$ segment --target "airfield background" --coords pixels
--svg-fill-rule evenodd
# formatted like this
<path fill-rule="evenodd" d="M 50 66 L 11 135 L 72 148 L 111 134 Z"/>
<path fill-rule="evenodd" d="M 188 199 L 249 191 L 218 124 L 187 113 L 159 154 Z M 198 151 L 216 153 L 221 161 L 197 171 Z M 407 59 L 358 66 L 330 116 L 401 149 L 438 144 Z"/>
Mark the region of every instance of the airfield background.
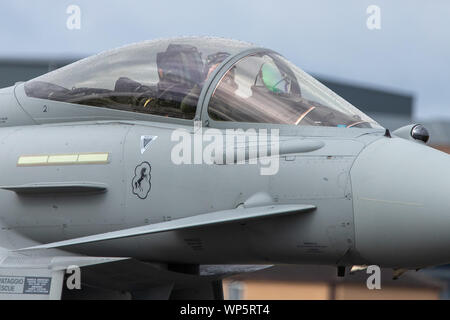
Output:
<path fill-rule="evenodd" d="M 382 290 L 367 290 L 366 285 L 366 280 L 368 276 L 364 271 L 341 278 L 336 277 L 336 268 L 324 266 L 278 266 L 249 274 L 231 277 L 224 281 L 224 293 L 225 299 L 335 299 L 339 300 L 348 299 L 449 299 L 450 271 L 445 267 L 416 272 L 412 271 L 406 273 L 397 280 L 392 280 L 392 270 L 382 270 L 381 284 Z M 450 123 L 439 119 L 423 121 L 413 118 L 414 95 L 396 92 L 386 89 L 363 87 L 356 84 L 340 82 L 317 76 L 317 79 L 376 120 L 383 126 L 392 130 L 411 123 L 423 123 L 431 133 L 430 145 L 443 151 L 450 153 Z M 45 60 L 21 59 L 1 59 L 0 64 L 0 88 L 13 85 L 17 82 L 28 80 L 73 62 L 79 59 Z"/>

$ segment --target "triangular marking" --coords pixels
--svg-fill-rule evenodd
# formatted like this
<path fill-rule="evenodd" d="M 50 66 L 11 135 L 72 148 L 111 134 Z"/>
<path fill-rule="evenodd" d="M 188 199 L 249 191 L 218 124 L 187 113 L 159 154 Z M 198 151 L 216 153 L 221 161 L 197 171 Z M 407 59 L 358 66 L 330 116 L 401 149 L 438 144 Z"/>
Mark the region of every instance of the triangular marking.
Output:
<path fill-rule="evenodd" d="M 144 153 L 147 149 L 152 141 L 156 140 L 157 136 L 153 136 L 143 135 L 145 136 L 141 136 L 140 146 L 141 154 L 145 154 Z"/>

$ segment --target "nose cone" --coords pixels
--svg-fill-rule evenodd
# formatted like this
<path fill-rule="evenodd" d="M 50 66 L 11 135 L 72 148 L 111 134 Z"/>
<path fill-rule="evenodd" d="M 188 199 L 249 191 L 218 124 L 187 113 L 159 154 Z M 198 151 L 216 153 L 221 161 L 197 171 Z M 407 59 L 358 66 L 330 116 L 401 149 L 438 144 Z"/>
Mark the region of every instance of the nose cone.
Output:
<path fill-rule="evenodd" d="M 360 256 L 368 263 L 388 267 L 405 267 L 413 268 L 446 263 L 450 262 L 450 156 L 421 144 L 398 138 L 383 138 L 366 147 L 357 158 L 351 170 L 351 177 L 353 193 L 355 229 L 355 247 Z"/>

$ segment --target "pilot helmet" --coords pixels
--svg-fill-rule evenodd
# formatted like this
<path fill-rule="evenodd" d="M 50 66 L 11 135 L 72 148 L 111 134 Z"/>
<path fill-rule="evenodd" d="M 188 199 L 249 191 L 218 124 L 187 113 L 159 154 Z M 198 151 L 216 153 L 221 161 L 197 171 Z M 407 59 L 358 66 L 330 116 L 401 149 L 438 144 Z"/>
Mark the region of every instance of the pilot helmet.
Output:
<path fill-rule="evenodd" d="M 281 93 L 286 91 L 286 88 L 283 88 L 283 84 L 285 85 L 288 83 L 285 81 L 286 77 L 274 63 L 265 62 L 261 67 L 260 71 L 260 75 L 261 83 L 270 91 L 274 93 Z"/>
<path fill-rule="evenodd" d="M 201 54 L 195 46 L 183 44 L 170 44 L 164 52 L 159 52 L 156 59 L 159 77 L 158 88 L 161 91 L 167 90 L 178 91 L 181 93 L 186 93 L 197 84 L 200 84 L 203 80 L 203 62 L 201 58 Z"/>

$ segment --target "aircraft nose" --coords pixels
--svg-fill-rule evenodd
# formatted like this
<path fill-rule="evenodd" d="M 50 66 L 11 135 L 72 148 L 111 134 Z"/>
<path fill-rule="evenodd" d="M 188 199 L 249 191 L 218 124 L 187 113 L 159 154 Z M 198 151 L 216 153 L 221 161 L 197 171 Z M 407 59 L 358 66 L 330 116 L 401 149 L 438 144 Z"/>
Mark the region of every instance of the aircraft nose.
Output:
<path fill-rule="evenodd" d="M 450 262 L 450 156 L 425 145 L 398 138 L 383 138 L 367 146 L 356 159 L 351 171 L 355 226 L 355 248 L 360 256 L 369 263 L 387 267 L 415 268 L 446 263 Z"/>

